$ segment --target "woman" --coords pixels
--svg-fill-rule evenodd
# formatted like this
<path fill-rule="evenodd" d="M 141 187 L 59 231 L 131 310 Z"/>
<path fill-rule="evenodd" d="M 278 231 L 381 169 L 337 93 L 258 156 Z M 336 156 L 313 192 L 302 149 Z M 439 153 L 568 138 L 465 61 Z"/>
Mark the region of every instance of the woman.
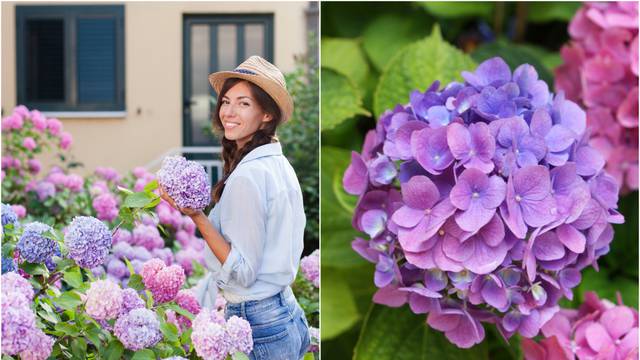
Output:
<path fill-rule="evenodd" d="M 213 187 L 213 199 L 216 204 L 207 218 L 202 211 L 178 208 L 193 219 L 209 247 L 206 254 L 207 266 L 210 270 L 198 290 L 205 306 L 213 306 L 218 287 L 227 301 L 225 312 L 227 318 L 234 315 L 244 318 L 252 325 L 254 345 L 250 359 L 298 359 L 303 357 L 310 343 L 306 319 L 289 286 L 294 281 L 302 252 L 305 217 L 300 186 L 293 169 L 283 154 L 276 136 L 276 127 L 290 118 L 293 110 L 293 101 L 287 91 L 283 75 L 274 65 L 257 56 L 252 56 L 234 70 L 214 73 L 209 76 L 210 83 L 219 96 L 212 124 L 224 134 L 222 139 L 224 167 L 223 178 Z M 177 208 L 173 200 L 162 190 L 162 197 Z"/>

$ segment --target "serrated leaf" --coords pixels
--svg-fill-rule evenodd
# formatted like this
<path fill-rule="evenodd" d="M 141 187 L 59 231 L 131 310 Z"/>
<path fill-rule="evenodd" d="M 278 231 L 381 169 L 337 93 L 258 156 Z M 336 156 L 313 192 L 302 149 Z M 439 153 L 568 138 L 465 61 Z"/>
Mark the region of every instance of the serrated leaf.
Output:
<path fill-rule="evenodd" d="M 381 77 L 374 98 L 374 110 L 376 117 L 388 109 L 392 109 L 396 104 L 408 104 L 411 91 L 416 90 L 425 91 L 435 80 L 439 80 L 441 85 L 445 85 L 453 81 L 462 81 L 460 73 L 465 70 L 473 71 L 476 65 L 470 57 L 443 40 L 438 26 L 435 25 L 430 36 L 406 47 L 391 60 Z"/>
<path fill-rule="evenodd" d="M 138 291 L 144 290 L 145 287 L 143 281 L 142 277 L 138 274 L 135 274 L 131 275 L 127 284 L 128 287 Z"/>
<path fill-rule="evenodd" d="M 155 360 L 156 358 L 155 354 L 152 350 L 148 349 L 143 349 L 135 352 L 131 360 Z"/>
<path fill-rule="evenodd" d="M 490 18 L 492 16 L 494 9 L 494 4 L 487 2 L 456 2 L 454 7 L 450 2 L 429 2 L 420 3 L 423 8 L 429 13 L 437 17 L 448 18 L 480 17 Z"/>
<path fill-rule="evenodd" d="M 152 202 L 153 198 L 148 194 L 144 192 L 137 192 L 126 197 L 123 203 L 122 207 L 137 208 L 141 208 L 147 205 Z"/>
<path fill-rule="evenodd" d="M 349 329 L 357 323 L 361 316 L 357 309 L 352 292 L 344 278 L 339 276 L 334 276 L 331 273 L 334 269 L 323 266 L 320 273 L 333 281 L 324 281 L 322 285 L 321 302 L 324 309 L 332 309 L 329 311 L 322 311 L 320 315 L 321 317 L 321 338 L 323 341 L 336 337 Z M 323 253 L 323 261 L 325 256 Z"/>
<path fill-rule="evenodd" d="M 347 38 L 323 38 L 321 42 L 322 53 L 321 54 L 321 62 L 323 67 L 329 69 L 333 70 L 347 77 L 362 90 L 363 90 L 365 81 L 369 73 L 369 67 L 358 40 Z"/>
<path fill-rule="evenodd" d="M 362 46 L 364 50 L 373 64 L 379 71 L 383 71 L 391 58 L 405 46 L 428 35 L 429 24 L 425 24 L 424 21 L 414 21 L 408 20 L 406 15 L 392 14 L 388 14 L 377 18 L 366 28 L 363 34 Z M 322 53 L 324 54 L 325 50 L 323 46 Z"/>
<path fill-rule="evenodd" d="M 332 70 L 322 67 L 321 98 L 321 129 L 324 130 L 333 128 L 347 119 L 359 115 L 369 116 L 370 114 L 363 106 L 362 96 L 355 86 L 347 77 Z"/>
<path fill-rule="evenodd" d="M 399 308 L 392 308 L 376 304 L 372 304 L 361 331 L 359 340 L 354 351 L 354 360 L 371 359 L 384 360 L 388 359 L 399 360 L 407 359 L 416 360 L 424 359 L 455 360 L 465 359 L 476 360 L 488 359 L 488 351 L 486 342 L 482 342 L 469 349 L 461 349 L 447 340 L 442 332 L 430 328 L 425 321 L 426 315 L 416 315 L 406 306 Z"/>
<path fill-rule="evenodd" d="M 72 290 L 73 291 L 68 291 L 63 293 L 57 298 L 53 299 L 53 302 L 61 308 L 65 310 L 71 310 L 82 304 L 83 302 L 80 297 L 76 292 Z"/>
<path fill-rule="evenodd" d="M 105 351 L 104 357 L 108 360 L 117 360 L 121 359 L 122 355 L 124 352 L 124 347 L 120 341 L 114 338 L 109 344 L 106 350 Z"/>
<path fill-rule="evenodd" d="M 147 192 L 151 192 L 157 189 L 158 187 L 158 183 L 157 179 L 155 179 L 151 181 L 144 186 L 144 191 Z"/>
<path fill-rule="evenodd" d="M 554 21 L 558 21 L 569 22 L 575 15 L 578 9 L 582 6 L 582 2 L 526 2 L 527 10 L 527 21 L 534 23 L 540 23 Z"/>
<path fill-rule="evenodd" d="M 342 179 L 345 170 L 350 162 L 350 152 L 345 150 L 323 146 L 321 150 L 322 154 L 321 161 L 321 213 L 332 215 L 323 217 L 321 224 L 322 238 L 322 261 L 325 265 L 337 267 L 347 267 L 367 263 L 351 247 L 351 243 L 359 233 L 353 228 L 351 223 L 353 207 L 355 199 L 349 200 L 347 194 L 341 189 Z"/>
<path fill-rule="evenodd" d="M 74 288 L 77 288 L 83 285 L 83 277 L 80 269 L 77 265 L 73 267 L 64 271 L 63 276 L 64 281 L 69 285 Z"/>
<path fill-rule="evenodd" d="M 178 331 L 177 327 L 173 324 L 162 321 L 160 327 L 160 329 L 165 337 L 168 341 L 173 342 L 178 341 L 179 337 L 178 336 Z"/>

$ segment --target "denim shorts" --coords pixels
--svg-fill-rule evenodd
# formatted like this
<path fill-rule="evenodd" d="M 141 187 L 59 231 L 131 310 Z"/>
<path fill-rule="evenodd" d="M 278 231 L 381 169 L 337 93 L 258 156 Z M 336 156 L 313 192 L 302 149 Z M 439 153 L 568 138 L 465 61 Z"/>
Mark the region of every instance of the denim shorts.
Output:
<path fill-rule="evenodd" d="M 227 303 L 225 310 L 225 319 L 235 315 L 248 321 L 251 326 L 254 345 L 253 350 L 249 355 L 250 360 L 298 360 L 304 356 L 310 345 L 310 338 L 307 321 L 304 312 L 296 300 L 290 288 L 286 289 L 275 295 L 262 300 L 248 301 L 240 303 Z"/>

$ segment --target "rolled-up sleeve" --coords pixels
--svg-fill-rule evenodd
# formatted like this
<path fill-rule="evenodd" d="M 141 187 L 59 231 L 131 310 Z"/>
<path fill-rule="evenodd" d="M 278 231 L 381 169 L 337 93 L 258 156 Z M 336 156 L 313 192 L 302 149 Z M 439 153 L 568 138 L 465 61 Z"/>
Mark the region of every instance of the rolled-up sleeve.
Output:
<path fill-rule="evenodd" d="M 217 284 L 223 288 L 231 278 L 238 283 L 245 287 L 249 287 L 256 281 L 257 273 L 263 259 L 264 247 L 266 236 L 266 204 L 265 195 L 256 182 L 248 176 L 235 176 L 229 180 L 225 186 L 224 193 L 226 198 L 220 214 L 222 235 L 231 245 L 231 250 L 218 275 Z"/>

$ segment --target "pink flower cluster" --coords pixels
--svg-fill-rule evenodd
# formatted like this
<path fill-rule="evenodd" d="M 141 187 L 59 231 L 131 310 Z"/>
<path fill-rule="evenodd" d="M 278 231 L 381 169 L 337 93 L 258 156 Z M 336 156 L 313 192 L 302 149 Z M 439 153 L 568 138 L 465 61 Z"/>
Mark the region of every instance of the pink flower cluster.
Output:
<path fill-rule="evenodd" d="M 186 278 L 184 270 L 181 266 L 177 265 L 166 266 L 164 262 L 160 259 L 154 258 L 144 263 L 140 275 L 142 276 L 145 287 L 151 291 L 156 303 L 162 303 L 174 300 L 180 289 L 185 282 Z"/>
<path fill-rule="evenodd" d="M 606 300 L 602 300 L 593 292 L 586 292 L 585 301 L 578 310 L 572 309 L 564 309 L 559 312 L 541 328 L 545 338 L 539 344 L 530 339 L 523 339 L 523 348 L 526 360 L 543 360 L 551 358 L 572 360 L 576 358 L 581 359 L 608 359 L 615 360 L 638 359 L 638 313 L 635 309 L 622 305 L 620 298 L 618 306 Z"/>
<path fill-rule="evenodd" d="M 52 118 L 46 118 L 40 111 L 36 110 L 29 111 L 24 105 L 19 105 L 13 110 L 12 114 L 2 119 L 2 132 L 8 134 L 14 132 L 19 132 L 25 129 L 32 129 L 39 133 L 45 134 L 57 139 L 59 147 L 64 150 L 68 149 L 72 145 L 73 139 L 70 133 L 62 131 L 62 124 L 58 119 Z M 21 145 L 28 150 L 34 150 L 38 145 L 36 140 L 31 137 L 25 137 Z"/>
<path fill-rule="evenodd" d="M 300 265 L 303 274 L 308 281 L 312 282 L 315 287 L 319 287 L 320 278 L 319 259 L 319 250 L 317 249 L 309 255 L 301 259 Z"/>
<path fill-rule="evenodd" d="M 569 31 L 573 41 L 562 48 L 561 55 L 565 63 L 556 69 L 555 87 L 565 92 L 567 98 L 580 103 L 587 111 L 587 121 L 591 131 L 590 144 L 601 152 L 607 161 L 606 170 L 616 178 L 622 193 L 638 189 L 638 2 L 618 2 L 596 3 L 586 3 L 570 22 Z"/>
<path fill-rule="evenodd" d="M 105 320 L 117 318 L 120 314 L 123 301 L 123 292 L 118 284 L 110 280 L 98 280 L 93 282 L 86 294 L 86 301 L 85 305 L 86 313 L 97 320 Z"/>
<path fill-rule="evenodd" d="M 195 295 L 191 289 L 183 289 L 178 292 L 176 296 L 175 301 L 177 305 L 195 315 L 199 314 L 201 310 L 200 305 Z M 183 328 L 187 328 L 191 327 L 191 321 L 186 317 L 180 315 L 177 317 L 177 321 Z"/>

